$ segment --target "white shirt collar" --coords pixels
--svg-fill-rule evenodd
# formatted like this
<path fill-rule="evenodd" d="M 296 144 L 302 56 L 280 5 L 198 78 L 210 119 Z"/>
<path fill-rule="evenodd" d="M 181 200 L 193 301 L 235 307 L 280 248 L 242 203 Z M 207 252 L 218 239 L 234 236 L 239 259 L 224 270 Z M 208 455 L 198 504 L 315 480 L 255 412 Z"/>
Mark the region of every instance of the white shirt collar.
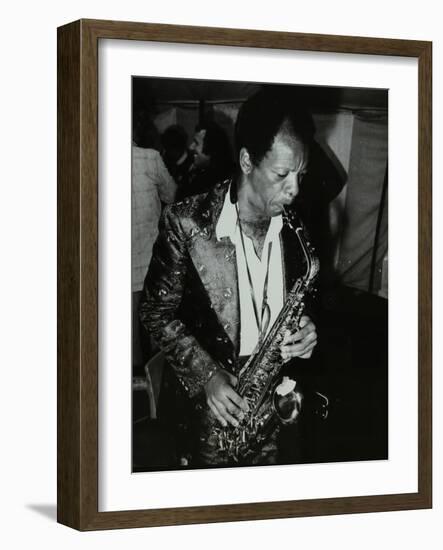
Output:
<path fill-rule="evenodd" d="M 216 233 L 217 241 L 224 237 L 229 237 L 234 244 L 235 244 L 238 225 L 237 214 L 235 206 L 230 199 L 230 186 L 224 198 L 224 202 L 216 227 Z M 270 241 L 274 240 L 280 232 L 283 224 L 282 215 L 272 217 L 271 220 L 267 235 L 267 240 Z"/>

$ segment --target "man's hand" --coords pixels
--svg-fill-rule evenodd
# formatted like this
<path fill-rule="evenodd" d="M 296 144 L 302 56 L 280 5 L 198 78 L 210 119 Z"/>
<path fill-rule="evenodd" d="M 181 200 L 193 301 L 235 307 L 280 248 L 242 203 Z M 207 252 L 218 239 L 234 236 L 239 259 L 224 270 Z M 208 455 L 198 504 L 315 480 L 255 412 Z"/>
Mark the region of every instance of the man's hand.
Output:
<path fill-rule="evenodd" d="M 281 353 L 282 359 L 286 362 L 293 358 L 298 357 L 305 359 L 310 358 L 313 350 L 317 342 L 317 335 L 315 325 L 308 316 L 302 316 L 300 322 L 300 328 L 296 333 L 287 332 L 284 337 L 281 348 Z"/>
<path fill-rule="evenodd" d="M 205 390 L 207 399 L 207 404 L 224 428 L 229 423 L 237 427 L 239 423 L 238 420 L 242 418 L 244 412 L 248 411 L 248 403 L 236 393 L 234 389 L 237 383 L 237 378 L 226 370 L 220 369 L 210 379 L 205 386 Z"/>

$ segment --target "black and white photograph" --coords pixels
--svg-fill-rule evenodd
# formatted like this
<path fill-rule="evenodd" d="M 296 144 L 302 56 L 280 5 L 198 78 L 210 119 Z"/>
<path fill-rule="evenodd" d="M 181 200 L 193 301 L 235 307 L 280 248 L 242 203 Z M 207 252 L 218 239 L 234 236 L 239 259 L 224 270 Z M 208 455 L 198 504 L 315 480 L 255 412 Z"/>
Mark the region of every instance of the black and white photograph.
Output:
<path fill-rule="evenodd" d="M 443 383 L 443 284 L 443 116 L 443 37 L 437 1 L 398 4 L 377 0 L 360 5 L 348 0 L 307 2 L 228 0 L 218 4 L 200 0 L 151 2 L 88 0 L 55 3 L 46 1 L 4 3 L 2 83 L 2 333 L 2 546 L 6 549 L 78 550 L 150 548 L 271 550 L 277 545 L 314 550 L 437 549 L 441 547 L 443 516 L 443 401 L 438 393 Z"/>
<path fill-rule="evenodd" d="M 316 86 L 132 76 L 132 175 L 131 208 L 132 346 L 132 472 L 380 460 L 388 460 L 388 89 Z"/>

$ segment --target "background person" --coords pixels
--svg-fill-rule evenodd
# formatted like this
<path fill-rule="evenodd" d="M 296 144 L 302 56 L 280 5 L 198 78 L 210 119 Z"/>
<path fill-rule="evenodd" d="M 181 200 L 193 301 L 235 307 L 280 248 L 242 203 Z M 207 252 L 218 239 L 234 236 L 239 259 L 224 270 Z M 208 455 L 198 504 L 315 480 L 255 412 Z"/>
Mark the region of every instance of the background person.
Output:
<path fill-rule="evenodd" d="M 181 187 L 178 196 L 178 201 L 185 197 L 207 192 L 217 183 L 225 179 L 231 175 L 233 171 L 233 162 L 231 149 L 228 138 L 224 130 L 214 122 L 209 122 L 197 126 L 195 134 L 189 148 L 193 159 L 190 169 L 188 185 Z"/>
<path fill-rule="evenodd" d="M 179 125 L 170 125 L 164 132 L 161 137 L 162 147 L 162 156 L 166 166 L 170 174 L 176 183 L 178 188 L 177 194 L 180 196 L 182 189 L 185 190 L 189 182 L 190 168 L 193 162 L 193 156 L 188 149 L 188 137 L 183 127 Z"/>
<path fill-rule="evenodd" d="M 133 368 L 141 370 L 150 352 L 149 339 L 145 331 L 141 330 L 138 309 L 144 281 L 151 259 L 153 245 L 158 235 L 158 225 L 162 208 L 162 203 L 169 204 L 175 200 L 176 184 L 168 172 L 159 152 L 152 147 L 156 141 L 156 130 L 147 115 L 139 115 L 134 125 L 132 151 L 132 192 L 131 196 L 132 204 L 131 230 L 132 234 L 132 293 L 133 323 Z"/>

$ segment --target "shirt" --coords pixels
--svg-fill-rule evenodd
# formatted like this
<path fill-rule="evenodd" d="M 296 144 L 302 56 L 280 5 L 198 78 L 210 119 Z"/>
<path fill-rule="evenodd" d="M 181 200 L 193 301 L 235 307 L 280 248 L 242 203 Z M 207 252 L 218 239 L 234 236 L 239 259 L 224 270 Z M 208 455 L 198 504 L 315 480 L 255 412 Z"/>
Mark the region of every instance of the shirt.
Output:
<path fill-rule="evenodd" d="M 169 173 L 158 151 L 151 149 L 146 149 L 133 146 L 132 151 L 132 292 L 140 291 L 143 287 L 143 283 L 151 258 L 153 245 L 158 235 L 158 227 L 161 211 L 161 202 L 168 203 L 173 202 L 176 190 L 176 185 Z"/>
<path fill-rule="evenodd" d="M 228 237 L 235 246 L 240 306 L 240 355 L 249 355 L 254 351 L 259 339 L 259 333 L 255 316 L 252 296 L 247 271 L 248 264 L 259 315 L 261 315 L 264 285 L 268 264 L 268 251 L 269 243 L 273 243 L 269 264 L 267 295 L 267 301 L 270 308 L 270 320 L 267 331 L 269 331 L 281 310 L 283 306 L 283 279 L 282 256 L 280 240 L 280 233 L 283 223 L 281 214 L 272 218 L 265 239 L 261 261 L 256 255 L 252 240 L 243 233 L 247 262 L 246 264 L 235 205 L 231 203 L 229 189 L 225 197 L 223 206 L 216 227 L 216 236 L 218 240 Z"/>

